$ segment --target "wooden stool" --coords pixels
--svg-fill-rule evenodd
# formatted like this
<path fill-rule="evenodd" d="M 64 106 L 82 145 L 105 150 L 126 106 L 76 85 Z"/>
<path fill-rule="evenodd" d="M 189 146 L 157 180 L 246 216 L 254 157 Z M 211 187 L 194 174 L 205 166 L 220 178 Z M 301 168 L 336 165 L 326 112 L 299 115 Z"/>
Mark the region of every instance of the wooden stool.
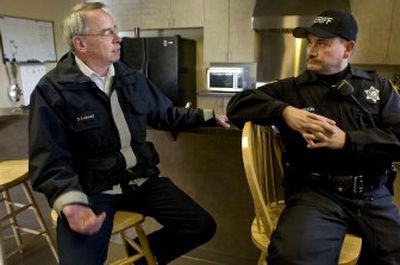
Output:
<path fill-rule="evenodd" d="M 9 161 L 4 161 L 0 162 L 0 190 L 2 194 L 0 201 L 4 201 L 8 215 L 1 217 L 0 222 L 2 230 L 11 227 L 18 247 L 6 255 L 3 252 L 3 260 L 5 263 L 6 256 L 8 257 L 18 252 L 21 252 L 26 245 L 34 241 L 39 236 L 44 236 L 46 239 L 55 258 L 58 262 L 57 252 L 52 239 L 50 236 L 49 231 L 40 212 L 37 204 L 33 196 L 33 194 L 27 182 L 28 180 L 28 160 L 13 160 Z M 17 222 L 16 216 L 22 212 L 29 209 L 32 210 L 35 215 L 41 230 L 37 230 L 30 228 L 20 226 Z M 24 192 L 29 203 L 21 203 L 12 201 L 9 190 L 17 186 L 21 184 Z M 35 235 L 31 238 L 22 242 L 21 231 L 32 234 Z"/>
<path fill-rule="evenodd" d="M 112 263 L 112 265 L 116 265 L 131 264 L 135 261 L 145 256 L 148 265 L 156 265 L 156 262 L 152 253 L 150 247 L 149 243 L 142 227 L 142 223 L 145 217 L 141 214 L 133 212 L 117 211 L 114 217 L 114 220 L 112 233 L 115 234 L 119 233 L 122 241 L 124 245 L 127 257 L 124 258 Z M 126 233 L 129 228 L 134 228 L 137 234 L 140 244 L 140 245 L 131 239 Z M 137 254 L 130 257 L 128 251 L 129 245 L 137 251 Z"/>
<path fill-rule="evenodd" d="M 153 255 L 150 248 L 149 243 L 142 227 L 142 224 L 145 218 L 142 214 L 137 213 L 133 212 L 121 211 L 117 211 L 114 217 L 112 234 L 116 234 L 119 233 L 125 249 L 126 257 L 125 257 L 114 262 L 110 265 L 120 265 L 131 264 L 135 261 L 143 257 L 146 259 L 148 265 L 155 265 L 157 264 Z M 137 234 L 140 244 L 137 243 L 130 238 L 126 233 L 129 229 L 131 229 L 134 228 Z M 58 215 L 55 210 L 52 210 L 51 214 L 52 220 L 56 225 L 57 221 Z M 137 251 L 137 254 L 130 256 L 128 252 L 129 245 Z"/>

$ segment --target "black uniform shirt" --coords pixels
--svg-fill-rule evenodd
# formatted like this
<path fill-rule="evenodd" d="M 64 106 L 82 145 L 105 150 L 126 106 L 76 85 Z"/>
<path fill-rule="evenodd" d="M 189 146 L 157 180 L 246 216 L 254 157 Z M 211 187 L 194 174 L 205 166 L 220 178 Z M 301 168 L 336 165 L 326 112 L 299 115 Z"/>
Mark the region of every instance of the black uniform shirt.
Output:
<path fill-rule="evenodd" d="M 400 160 L 400 97 L 391 86 L 388 81 L 377 76 L 349 67 L 345 78 L 354 88 L 353 95 L 356 101 L 350 97 L 343 97 L 329 84 L 307 70 L 296 78 L 289 78 L 268 84 L 255 90 L 247 90 L 236 95 L 230 100 L 227 110 L 228 116 L 233 123 L 239 127 L 243 126 L 244 122 L 250 120 L 259 124 L 275 124 L 280 131 L 285 144 L 286 152 L 286 162 L 294 172 L 319 172 L 333 174 L 362 174 L 375 177 L 380 176 L 393 160 Z M 301 134 L 289 128 L 282 119 L 282 113 L 284 108 L 289 105 L 328 117 L 336 122 L 337 126 L 346 132 L 346 141 L 345 148 L 340 150 L 332 150 L 327 148 L 309 149 Z"/>

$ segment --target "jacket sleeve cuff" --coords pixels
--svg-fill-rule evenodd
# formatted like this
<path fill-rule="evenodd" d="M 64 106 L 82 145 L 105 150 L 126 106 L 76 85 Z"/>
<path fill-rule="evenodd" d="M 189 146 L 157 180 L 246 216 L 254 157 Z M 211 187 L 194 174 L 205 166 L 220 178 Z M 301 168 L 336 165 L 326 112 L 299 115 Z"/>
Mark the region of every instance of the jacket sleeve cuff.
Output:
<path fill-rule="evenodd" d="M 343 149 L 349 151 L 351 151 L 352 146 L 352 142 L 350 137 L 348 133 L 346 131 L 345 136 L 345 141 Z"/>
<path fill-rule="evenodd" d="M 214 112 L 214 110 L 212 109 L 203 109 L 203 117 L 205 122 L 206 122 L 214 118 L 215 117 Z"/>
<path fill-rule="evenodd" d="M 53 209 L 60 215 L 63 207 L 66 205 L 71 204 L 78 204 L 89 205 L 89 201 L 87 195 L 79 191 L 69 191 L 59 196 L 55 201 L 53 205 Z"/>

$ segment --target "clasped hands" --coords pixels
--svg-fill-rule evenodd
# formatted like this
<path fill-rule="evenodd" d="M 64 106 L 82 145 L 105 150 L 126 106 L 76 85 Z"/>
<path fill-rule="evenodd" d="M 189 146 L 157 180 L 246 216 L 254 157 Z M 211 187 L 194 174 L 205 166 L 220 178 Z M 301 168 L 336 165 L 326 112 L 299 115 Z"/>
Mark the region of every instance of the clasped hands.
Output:
<path fill-rule="evenodd" d="M 313 149 L 325 147 L 331 149 L 341 149 L 344 147 L 346 135 L 344 131 L 337 126 L 335 121 L 323 116 L 290 106 L 287 106 L 284 110 L 282 116 L 285 121 L 289 127 L 296 131 L 300 133 L 307 143 L 307 148 Z"/>

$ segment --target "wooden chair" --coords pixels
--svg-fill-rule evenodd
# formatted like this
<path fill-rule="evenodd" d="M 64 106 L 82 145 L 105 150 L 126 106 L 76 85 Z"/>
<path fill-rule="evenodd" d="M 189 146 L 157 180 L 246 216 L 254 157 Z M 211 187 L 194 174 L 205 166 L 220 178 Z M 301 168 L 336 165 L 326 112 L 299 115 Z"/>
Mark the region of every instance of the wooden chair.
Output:
<path fill-rule="evenodd" d="M 270 236 L 275 228 L 280 215 L 285 206 L 284 199 L 283 188 L 281 184 L 284 173 L 284 169 L 281 159 L 284 148 L 282 141 L 272 127 L 268 126 L 255 125 L 251 122 L 246 122 L 242 134 L 242 155 L 246 177 L 253 199 L 256 216 L 252 224 L 251 231 L 252 240 L 256 247 L 261 250 L 261 255 L 259 259 L 258 265 L 266 264 L 267 249 L 270 242 Z M 346 234 L 338 264 L 345 265 L 356 264 L 361 250 L 361 238 L 350 234 Z"/>
<path fill-rule="evenodd" d="M 33 196 L 33 194 L 28 184 L 28 160 L 11 160 L 9 161 L 4 161 L 0 162 L 0 190 L 2 194 L 0 201 L 4 201 L 7 214 L 0 219 L 0 223 L 2 230 L 11 227 L 17 244 L 17 247 L 13 249 L 10 253 L 5 253 L 3 247 L 3 251 L 1 254 L 2 259 L 0 262 L 6 263 L 6 258 L 18 252 L 21 252 L 26 245 L 32 242 L 39 236 L 44 236 L 46 239 L 55 258 L 58 262 L 57 252 L 42 215 L 39 210 L 38 206 Z M 24 227 L 18 224 L 16 216 L 25 211 L 26 210 L 32 210 L 40 227 L 40 230 Z M 10 195 L 10 189 L 18 186 L 21 185 L 28 202 L 26 203 L 13 201 Z M 21 232 L 29 233 L 35 235 L 31 238 L 22 240 Z"/>
<path fill-rule="evenodd" d="M 153 255 L 151 251 L 150 246 L 145 233 L 142 227 L 142 224 L 145 219 L 145 217 L 141 214 L 133 212 L 121 211 L 117 211 L 114 217 L 112 234 L 119 234 L 121 238 L 122 242 L 124 246 L 126 257 L 120 259 L 110 264 L 113 265 L 118 265 L 133 264 L 133 262 L 143 257 L 146 259 L 148 265 L 155 265 L 157 264 Z M 132 240 L 127 233 L 129 229 L 131 229 L 134 228 L 135 230 L 140 244 Z M 52 210 L 51 215 L 52 220 L 56 225 L 57 221 L 58 215 L 55 210 Z M 128 252 L 129 245 L 137 251 L 137 254 L 131 255 Z"/>

